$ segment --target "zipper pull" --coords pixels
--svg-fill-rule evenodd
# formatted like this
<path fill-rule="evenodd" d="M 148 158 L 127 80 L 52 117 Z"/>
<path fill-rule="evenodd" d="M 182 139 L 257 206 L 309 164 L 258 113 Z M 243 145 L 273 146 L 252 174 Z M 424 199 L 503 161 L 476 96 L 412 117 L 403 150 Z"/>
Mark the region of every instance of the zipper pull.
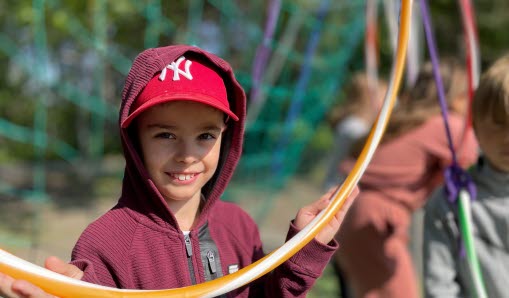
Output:
<path fill-rule="evenodd" d="M 207 251 L 207 257 L 209 266 L 211 273 L 216 273 L 217 269 L 216 268 L 214 252 L 212 250 L 208 250 L 210 251 Z"/>
<path fill-rule="evenodd" d="M 184 235 L 186 251 L 188 257 L 191 257 L 193 253 L 192 252 L 192 247 L 191 240 L 189 234 L 185 234 L 187 235 Z"/>

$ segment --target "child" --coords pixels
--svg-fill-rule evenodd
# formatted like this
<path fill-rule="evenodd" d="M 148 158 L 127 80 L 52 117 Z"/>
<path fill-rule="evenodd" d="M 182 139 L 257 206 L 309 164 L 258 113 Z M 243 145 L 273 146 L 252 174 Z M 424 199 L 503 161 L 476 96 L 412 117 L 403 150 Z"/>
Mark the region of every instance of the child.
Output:
<path fill-rule="evenodd" d="M 477 188 L 477 196 L 472 202 L 471 208 L 473 224 L 473 237 L 488 297 L 507 297 L 507 289 L 506 285 L 509 280 L 509 121 L 509 55 L 506 55 L 494 63 L 482 77 L 473 101 L 473 126 L 482 151 L 482 155 L 475 167 L 471 168 L 469 172 Z M 455 207 L 449 204 L 445 196 L 444 189 L 440 188 L 430 200 L 425 209 L 424 252 L 424 285 L 426 297 L 470 297 L 476 295 L 471 287 L 473 283 L 468 269 L 466 257 L 460 256 L 458 242 L 459 231 Z"/>
<path fill-rule="evenodd" d="M 231 177 L 242 152 L 246 98 L 228 63 L 214 55 L 192 46 L 179 45 L 145 50 L 135 60 L 126 80 L 122 96 L 119 124 L 126 165 L 121 196 L 117 205 L 89 226 L 80 237 L 72 253 L 72 263 L 84 272 L 82 280 L 111 287 L 135 289 L 158 289 L 182 287 L 203 282 L 236 272 L 264 256 L 257 225 L 246 213 L 234 204 L 221 201 L 220 197 Z M 272 273 L 227 294 L 236 297 L 284 297 L 305 296 L 338 246 L 333 239 L 344 214 L 343 210 L 307 245 L 294 256 L 277 268 Z M 308 223 L 327 205 L 328 195 L 313 204 L 300 210 L 289 231 L 289 238 Z"/>
<path fill-rule="evenodd" d="M 400 297 L 409 298 L 418 297 L 418 288 L 414 268 L 408 248 L 408 231 L 413 213 L 424 204 L 425 200 L 437 184 L 445 167 L 450 163 L 451 159 L 437 95 L 431 64 L 427 63 L 423 67 L 413 88 L 402 95 L 390 121 L 383 139 L 359 183 L 362 193 L 354 203 L 343 224 L 338 235 L 342 247 L 337 253 L 340 264 L 354 297 Z M 461 139 L 464 123 L 462 116 L 466 100 L 467 82 L 465 73 L 458 63 L 444 60 L 440 70 L 444 83 L 448 101 L 452 137 L 456 144 Z M 469 165 L 475 161 L 477 154 L 477 147 L 473 133 L 469 131 L 462 147 L 463 165 Z M 355 160 L 351 159 L 345 161 L 340 167 L 345 171 L 349 171 Z"/>
<path fill-rule="evenodd" d="M 365 137 L 374 121 L 383 101 L 383 97 L 387 89 L 387 85 L 385 81 L 379 80 L 374 88 L 371 88 L 368 78 L 365 73 L 358 73 L 353 75 L 346 89 L 343 102 L 333 108 L 327 118 L 330 125 L 334 132 L 334 137 L 333 144 L 327 162 L 328 167 L 323 184 L 323 189 L 328 189 L 345 178 L 345 173 L 341 173 L 339 169 L 340 162 L 349 157 L 352 145 L 356 143 L 360 139 Z M 333 258 L 332 265 L 335 271 L 341 293 L 341 297 L 349 297 L 348 287 L 343 277 L 343 273 L 337 261 L 337 258 Z"/>
<path fill-rule="evenodd" d="M 346 90 L 344 102 L 333 108 L 328 118 L 331 127 L 334 131 L 334 141 L 327 164 L 328 168 L 324 182 L 324 189 L 328 189 L 338 183 L 341 179 L 339 169 L 339 163 L 349 155 L 351 145 L 367 134 L 380 108 L 387 87 L 385 82 L 380 80 L 377 84 L 375 92 L 370 92 L 367 76 L 359 73 L 354 75 Z"/>

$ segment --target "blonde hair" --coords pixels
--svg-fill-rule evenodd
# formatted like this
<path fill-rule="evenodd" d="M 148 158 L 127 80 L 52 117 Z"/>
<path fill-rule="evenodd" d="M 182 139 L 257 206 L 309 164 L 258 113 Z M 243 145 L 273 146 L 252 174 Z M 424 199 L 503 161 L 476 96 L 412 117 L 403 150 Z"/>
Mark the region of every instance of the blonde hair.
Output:
<path fill-rule="evenodd" d="M 432 64 L 428 62 L 423 65 L 418 75 L 415 85 L 401 95 L 390 119 L 383 137 L 382 143 L 387 142 L 419 126 L 431 117 L 440 114 L 440 105 L 434 77 Z M 466 69 L 454 59 L 447 58 L 442 61 L 439 70 L 442 80 L 447 101 L 448 109 L 454 111 L 455 106 L 452 104 L 458 100 L 466 100 L 468 88 Z M 357 141 L 352 147 L 350 155 L 353 157 L 358 157 L 368 136 Z"/>
<path fill-rule="evenodd" d="M 509 54 L 506 54 L 494 62 L 489 68 L 481 77 L 478 88 L 475 93 L 472 105 L 472 110 L 474 126 L 475 128 L 475 123 L 481 120 L 490 119 L 493 123 L 505 125 L 509 124 Z"/>
<path fill-rule="evenodd" d="M 394 110 L 393 115 L 388 125 L 383 141 L 387 141 L 404 133 L 420 125 L 431 117 L 440 113 L 440 104 L 438 98 L 438 92 L 433 73 L 433 68 L 431 63 L 427 61 L 423 66 L 413 87 L 402 95 L 397 105 Z M 455 60 L 450 59 L 444 59 L 440 65 L 439 70 L 442 80 L 447 103 L 448 109 L 454 112 L 460 112 L 454 110 L 455 106 L 452 104 L 458 100 L 466 100 L 468 85 L 466 71 L 464 67 Z"/>
<path fill-rule="evenodd" d="M 378 91 L 376 95 L 371 94 L 369 88 L 368 79 L 364 73 L 358 73 L 354 75 L 345 89 L 344 100 L 341 104 L 332 109 L 332 110 L 328 116 L 328 122 L 333 129 L 336 125 L 348 116 L 353 115 L 359 116 L 369 122 L 373 119 L 378 105 L 376 101 L 382 101 L 381 92 L 388 85 L 381 79 L 377 84 Z M 377 98 L 373 98 L 373 96 L 378 96 Z"/>

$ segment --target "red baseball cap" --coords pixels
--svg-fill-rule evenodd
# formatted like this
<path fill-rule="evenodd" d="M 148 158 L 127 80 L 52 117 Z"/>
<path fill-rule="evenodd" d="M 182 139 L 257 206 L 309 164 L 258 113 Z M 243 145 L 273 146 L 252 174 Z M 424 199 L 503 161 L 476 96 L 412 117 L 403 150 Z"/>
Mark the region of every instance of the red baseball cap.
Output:
<path fill-rule="evenodd" d="M 122 122 L 121 127 L 127 128 L 134 118 L 147 109 L 155 105 L 171 101 L 184 100 L 192 101 L 202 103 L 213 107 L 222 111 L 235 121 L 240 120 L 230 109 L 225 85 L 223 80 L 219 74 L 214 70 L 210 68 L 202 62 L 194 59 L 186 59 L 183 55 L 176 60 L 172 62 L 162 69 L 161 73 L 153 77 L 144 88 L 135 100 L 132 107 L 129 116 Z"/>

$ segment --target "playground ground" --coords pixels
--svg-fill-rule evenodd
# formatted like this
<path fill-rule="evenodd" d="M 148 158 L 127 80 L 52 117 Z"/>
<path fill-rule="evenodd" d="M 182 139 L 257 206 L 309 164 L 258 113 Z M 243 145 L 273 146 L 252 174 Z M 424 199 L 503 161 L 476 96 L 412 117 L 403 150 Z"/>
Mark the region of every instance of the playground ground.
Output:
<path fill-rule="evenodd" d="M 65 260 L 69 260 L 71 249 L 81 233 L 88 224 L 113 206 L 118 196 L 119 186 L 121 181 L 120 177 L 112 177 L 101 179 L 90 188 L 78 184 L 68 189 L 71 184 L 65 180 L 72 179 L 72 175 L 63 175 L 56 169 L 53 174 L 55 183 L 49 189 L 59 193 L 53 199 L 40 202 L 25 202 L 17 200 L 0 200 L 0 247 L 22 258 L 39 265 L 43 264 L 45 258 L 51 255 L 55 255 Z M 278 194 L 272 195 L 273 203 L 266 209 L 266 213 L 261 215 L 257 201 L 261 198 L 259 193 L 243 193 L 243 199 L 238 203 L 255 217 L 259 218 L 261 236 L 267 252 L 279 247 L 284 241 L 290 220 L 294 217 L 298 209 L 318 198 L 321 194 L 320 188 L 308 179 L 300 178 L 295 178 Z M 307 297 L 339 297 L 337 284 L 331 267 L 327 267 L 323 275 Z M 16 177 L 16 172 L 10 170 L 9 174 L 10 178 Z M 6 175 L 4 166 L 0 171 L 0 176 Z"/>

